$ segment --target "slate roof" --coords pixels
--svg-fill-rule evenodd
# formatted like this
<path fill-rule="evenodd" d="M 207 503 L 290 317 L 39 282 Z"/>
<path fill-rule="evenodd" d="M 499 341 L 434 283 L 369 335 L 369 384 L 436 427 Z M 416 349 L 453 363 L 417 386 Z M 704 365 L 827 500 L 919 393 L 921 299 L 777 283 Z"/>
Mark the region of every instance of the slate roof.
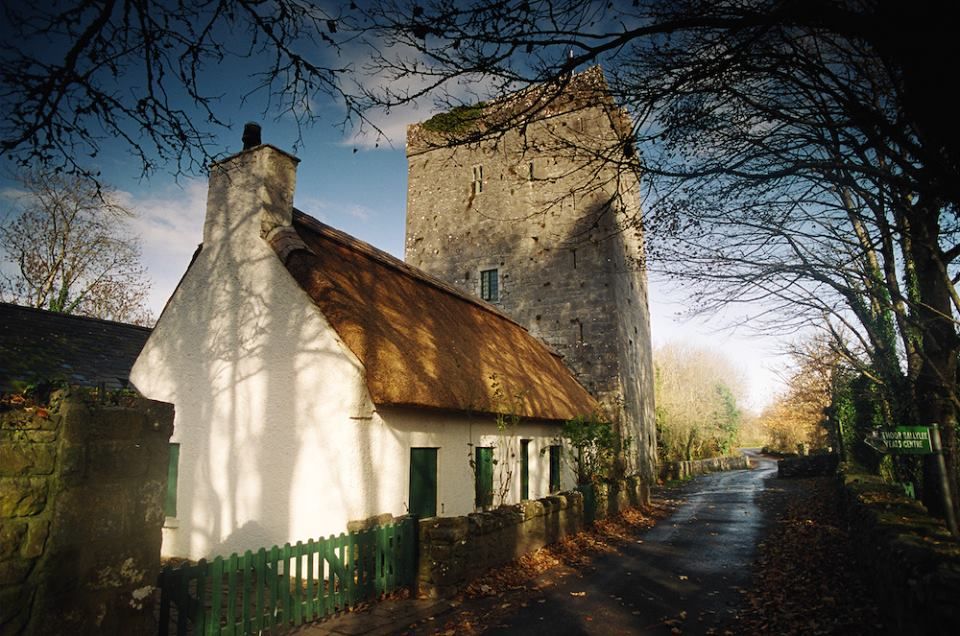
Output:
<path fill-rule="evenodd" d="M 557 355 L 523 328 L 480 299 L 472 297 L 373 247 L 295 210 L 292 225 L 307 249 L 289 250 L 289 239 L 271 242 L 291 273 L 365 368 L 367 385 L 374 402 L 379 405 L 406 406 L 485 413 L 512 412 L 525 417 L 548 420 L 565 420 L 592 412 L 598 405 Z M 521 396 L 511 408 L 508 396 Z M 504 397 L 498 397 L 494 385 L 500 385 Z"/>
<path fill-rule="evenodd" d="M 0 302 L 0 393 L 21 390 L 23 385 L 45 380 L 62 381 L 75 385 L 95 386 L 103 381 L 108 389 L 126 388 L 131 368 L 151 332 L 150 328 L 87 317 L 68 315 Z"/>

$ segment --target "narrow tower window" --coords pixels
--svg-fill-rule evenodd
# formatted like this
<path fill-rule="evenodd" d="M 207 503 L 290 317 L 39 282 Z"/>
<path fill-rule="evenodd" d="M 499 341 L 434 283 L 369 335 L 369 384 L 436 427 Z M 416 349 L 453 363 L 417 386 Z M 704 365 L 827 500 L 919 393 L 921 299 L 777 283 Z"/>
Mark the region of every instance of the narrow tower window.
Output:
<path fill-rule="evenodd" d="M 499 290 L 498 269 L 489 269 L 480 272 L 481 293 L 480 294 L 483 300 L 494 302 L 499 299 Z"/>
<path fill-rule="evenodd" d="M 472 190 L 473 194 L 480 194 L 483 190 L 483 169 L 482 165 L 474 165 L 472 171 Z"/>

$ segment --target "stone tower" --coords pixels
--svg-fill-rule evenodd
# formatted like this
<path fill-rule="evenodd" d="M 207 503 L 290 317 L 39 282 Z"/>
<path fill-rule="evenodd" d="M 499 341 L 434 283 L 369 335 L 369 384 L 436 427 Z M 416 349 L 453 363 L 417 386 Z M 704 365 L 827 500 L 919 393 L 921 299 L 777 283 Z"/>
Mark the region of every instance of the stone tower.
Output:
<path fill-rule="evenodd" d="M 622 469 L 650 484 L 656 460 L 651 346 L 638 187 L 631 160 L 633 147 L 629 143 L 630 119 L 611 101 L 601 69 L 594 68 L 569 78 L 565 85 L 536 87 L 490 104 L 455 109 L 407 129 L 407 153 L 409 169 L 405 261 L 486 300 L 552 346 L 606 408 L 621 433 L 631 440 Z M 525 125 L 510 124 L 523 117 Z"/>

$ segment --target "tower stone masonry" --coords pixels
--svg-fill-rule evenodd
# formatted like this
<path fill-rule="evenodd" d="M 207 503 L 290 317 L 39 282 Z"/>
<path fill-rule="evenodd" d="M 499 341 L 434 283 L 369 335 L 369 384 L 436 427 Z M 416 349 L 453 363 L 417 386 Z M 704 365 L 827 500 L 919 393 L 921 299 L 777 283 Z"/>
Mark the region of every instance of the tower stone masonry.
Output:
<path fill-rule="evenodd" d="M 625 476 L 640 476 L 647 485 L 654 476 L 656 445 L 650 330 L 638 184 L 630 139 L 631 120 L 611 99 L 600 67 L 570 77 L 564 85 L 535 87 L 493 103 L 456 109 L 410 127 L 407 132 L 408 188 L 405 261 L 488 301 L 555 349 L 587 388 L 603 403 L 616 428 L 630 442 L 620 467 Z"/>

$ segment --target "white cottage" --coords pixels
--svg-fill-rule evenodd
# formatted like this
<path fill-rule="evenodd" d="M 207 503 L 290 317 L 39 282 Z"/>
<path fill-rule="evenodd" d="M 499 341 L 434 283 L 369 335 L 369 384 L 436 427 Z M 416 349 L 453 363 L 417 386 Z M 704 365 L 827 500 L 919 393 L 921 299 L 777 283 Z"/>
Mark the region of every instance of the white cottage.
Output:
<path fill-rule="evenodd" d="M 292 208 L 297 158 L 268 145 L 257 145 L 212 166 L 203 243 L 162 314 L 131 373 L 131 381 L 145 396 L 174 403 L 176 410 L 171 486 L 163 544 L 164 555 L 196 558 L 344 532 L 349 522 L 383 514 L 464 515 L 482 506 L 539 497 L 573 486 L 573 476 L 561 458 L 559 432 L 562 421 L 593 411 L 598 405 L 552 351 L 494 308 Z M 498 426 L 496 412 L 522 416 L 519 425 Z"/>

